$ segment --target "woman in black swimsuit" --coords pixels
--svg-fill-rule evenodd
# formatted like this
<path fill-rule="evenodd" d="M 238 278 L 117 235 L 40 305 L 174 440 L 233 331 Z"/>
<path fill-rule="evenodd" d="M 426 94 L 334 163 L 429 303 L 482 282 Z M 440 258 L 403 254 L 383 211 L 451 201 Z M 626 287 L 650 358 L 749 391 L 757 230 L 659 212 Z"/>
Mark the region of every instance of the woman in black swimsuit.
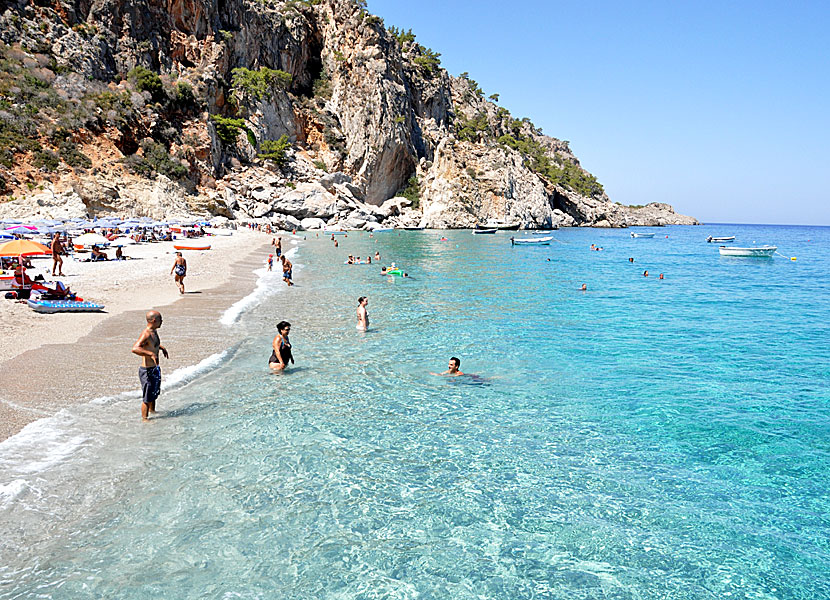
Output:
<path fill-rule="evenodd" d="M 275 337 L 272 343 L 273 348 L 271 356 L 269 360 L 269 367 L 275 371 L 281 371 L 285 369 L 289 361 L 294 364 L 291 347 L 288 336 L 291 328 L 290 322 L 282 321 L 277 325 L 278 333 Z"/>

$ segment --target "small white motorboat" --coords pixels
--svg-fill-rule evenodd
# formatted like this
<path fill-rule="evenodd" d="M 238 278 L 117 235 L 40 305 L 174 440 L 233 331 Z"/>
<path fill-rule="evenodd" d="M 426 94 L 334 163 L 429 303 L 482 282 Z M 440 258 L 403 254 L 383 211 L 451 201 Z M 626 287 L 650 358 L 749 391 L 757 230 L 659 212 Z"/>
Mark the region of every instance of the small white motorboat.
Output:
<path fill-rule="evenodd" d="M 550 245 L 550 242 L 554 239 L 552 235 L 547 237 L 529 238 L 515 238 L 511 237 L 511 245 Z"/>
<path fill-rule="evenodd" d="M 475 235 L 494 234 L 495 234 L 497 230 L 495 229 L 476 229 L 471 232 Z"/>
<path fill-rule="evenodd" d="M 709 236 L 706 241 L 710 243 L 727 243 L 735 241 L 735 236 L 731 236 L 719 237 Z"/>
<path fill-rule="evenodd" d="M 370 230 L 373 233 L 386 233 L 395 231 L 396 230 L 392 227 L 381 227 Z"/>
<path fill-rule="evenodd" d="M 765 245 L 760 247 L 752 247 L 744 248 L 720 246 L 719 251 L 721 256 L 748 257 L 759 257 L 768 258 L 773 256 L 777 250 L 776 246 Z"/>
<path fill-rule="evenodd" d="M 639 233 L 631 232 L 630 235 L 631 238 L 653 238 L 655 234 L 653 233 Z"/>

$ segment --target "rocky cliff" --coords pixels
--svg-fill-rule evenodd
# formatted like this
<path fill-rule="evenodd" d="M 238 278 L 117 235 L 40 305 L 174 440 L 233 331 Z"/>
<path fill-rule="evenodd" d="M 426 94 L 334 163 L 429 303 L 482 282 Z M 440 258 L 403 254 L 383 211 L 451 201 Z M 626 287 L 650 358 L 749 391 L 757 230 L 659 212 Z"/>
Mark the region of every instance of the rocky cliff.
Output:
<path fill-rule="evenodd" d="M 440 65 L 440 55 L 418 43 L 412 33 L 390 28 L 355 0 L 18 0 L 0 0 L 0 194 L 6 194 L 0 215 L 201 214 L 244 220 L 260 219 L 294 227 L 337 223 L 350 227 L 373 227 L 377 224 L 464 228 L 491 219 L 518 221 L 527 228 L 579 225 L 615 227 L 638 224 L 697 223 L 661 203 L 637 210 L 611 202 L 594 176 L 583 169 L 566 142 L 544 135 L 527 119 L 516 119 L 492 97 L 488 98 L 467 74 L 452 78 Z"/>

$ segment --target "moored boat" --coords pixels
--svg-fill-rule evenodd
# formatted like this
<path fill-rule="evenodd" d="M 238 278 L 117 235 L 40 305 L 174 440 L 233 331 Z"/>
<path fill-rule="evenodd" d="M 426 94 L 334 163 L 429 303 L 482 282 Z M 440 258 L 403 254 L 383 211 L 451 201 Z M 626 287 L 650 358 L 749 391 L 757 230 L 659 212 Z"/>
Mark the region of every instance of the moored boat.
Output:
<path fill-rule="evenodd" d="M 489 221 L 484 224 L 477 224 L 475 229 L 481 229 L 510 230 L 518 230 L 520 226 L 520 223 L 507 223 L 503 221 L 496 220 L 494 221 Z"/>
<path fill-rule="evenodd" d="M 631 232 L 630 235 L 631 238 L 653 238 L 655 234 L 653 233 L 639 233 Z"/>
<path fill-rule="evenodd" d="M 481 228 L 481 229 L 477 227 L 472 233 L 475 235 L 490 234 L 495 234 L 497 230 L 495 229 L 485 229 Z"/>
<path fill-rule="evenodd" d="M 735 241 L 735 236 L 729 236 L 721 237 L 709 236 L 706 241 L 710 243 L 727 243 Z"/>
<path fill-rule="evenodd" d="M 765 245 L 766 246 L 744 248 L 720 246 L 719 249 L 720 255 L 724 256 L 747 257 L 759 257 L 768 258 L 773 256 L 777 250 L 777 246 L 773 246 Z"/>
<path fill-rule="evenodd" d="M 547 237 L 533 238 L 515 238 L 511 237 L 511 245 L 550 245 L 550 242 L 554 239 L 552 235 Z"/>

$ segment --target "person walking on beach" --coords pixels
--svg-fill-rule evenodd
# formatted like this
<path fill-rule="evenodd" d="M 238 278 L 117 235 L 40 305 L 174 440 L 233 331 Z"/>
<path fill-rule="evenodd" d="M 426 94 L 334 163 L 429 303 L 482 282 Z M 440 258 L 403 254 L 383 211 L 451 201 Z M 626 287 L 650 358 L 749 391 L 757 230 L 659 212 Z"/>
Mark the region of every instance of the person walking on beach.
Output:
<path fill-rule="evenodd" d="M 369 319 L 366 307 L 368 304 L 368 298 L 364 296 L 358 299 L 358 306 L 356 310 L 357 318 L 357 330 L 362 331 L 367 331 L 369 326 Z"/>
<path fill-rule="evenodd" d="M 171 269 L 171 274 L 174 274 L 174 280 L 179 288 L 181 295 L 185 293 L 184 279 L 186 275 L 187 267 L 186 261 L 183 257 L 181 252 L 176 252 L 176 258 L 173 266 Z"/>
<path fill-rule="evenodd" d="M 281 237 L 278 237 L 274 245 L 275 247 L 275 253 L 278 259 L 280 258 L 282 254 L 281 243 Z"/>
<path fill-rule="evenodd" d="M 161 385 L 161 372 L 159 364 L 159 351 L 163 354 L 165 358 L 169 358 L 166 348 L 161 345 L 157 330 L 162 326 L 162 315 L 156 311 L 149 311 L 146 315 L 147 325 L 132 349 L 133 353 L 142 357 L 142 365 L 139 369 L 139 377 L 142 388 L 142 399 L 141 414 L 143 422 L 149 420 L 149 414 L 156 412 L 155 402 L 160 393 Z"/>
<path fill-rule="evenodd" d="M 289 361 L 294 364 L 291 344 L 288 337 L 290 332 L 291 326 L 287 321 L 281 321 L 277 326 L 278 332 L 272 343 L 272 353 L 269 362 L 269 367 L 274 371 L 283 371 L 287 366 Z"/>
<path fill-rule="evenodd" d="M 65 251 L 64 247 L 61 241 L 58 233 L 55 233 L 51 243 L 51 249 L 53 261 L 52 276 L 56 276 L 55 270 L 58 269 L 58 276 L 64 276 L 62 269 L 63 261 L 61 256 Z"/>
<path fill-rule="evenodd" d="M 280 257 L 282 263 L 283 273 L 283 278 L 288 286 L 292 286 L 293 284 L 291 280 L 292 278 L 292 264 L 285 255 Z"/>

